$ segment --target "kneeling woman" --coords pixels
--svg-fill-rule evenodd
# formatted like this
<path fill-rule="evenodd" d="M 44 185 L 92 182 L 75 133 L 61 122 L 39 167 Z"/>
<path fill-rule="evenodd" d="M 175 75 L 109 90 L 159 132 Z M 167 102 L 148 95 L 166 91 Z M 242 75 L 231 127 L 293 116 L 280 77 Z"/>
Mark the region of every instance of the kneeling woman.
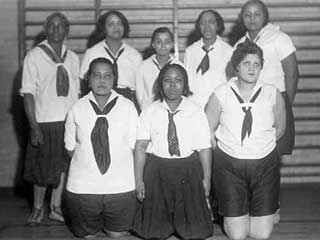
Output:
<path fill-rule="evenodd" d="M 135 161 L 135 171 L 137 198 L 142 202 L 135 217 L 133 230 L 145 239 L 156 238 L 167 238 L 173 234 L 184 239 L 199 239 L 211 236 L 212 232 L 212 224 L 209 211 L 206 202 L 206 198 L 210 191 L 211 162 L 210 131 L 205 114 L 201 109 L 190 101 L 186 96 L 190 95 L 187 74 L 184 68 L 177 64 L 165 65 L 160 72 L 155 84 L 155 101 L 141 113 L 138 123 L 137 138 L 134 155 Z"/>
<path fill-rule="evenodd" d="M 285 126 L 285 106 L 281 94 L 274 86 L 258 81 L 259 74 L 263 65 L 263 52 L 257 45 L 251 42 L 246 42 L 238 45 L 231 59 L 233 66 L 237 71 L 237 76 L 216 89 L 210 98 L 206 110 L 212 135 L 212 144 L 215 149 L 214 154 L 213 178 L 217 195 L 220 215 L 224 216 L 224 227 L 229 239 L 244 239 L 247 235 L 259 239 L 268 239 L 273 229 L 273 215 L 277 209 L 280 184 L 279 157 L 276 147 L 276 142 L 284 132 Z"/>
<path fill-rule="evenodd" d="M 115 73 L 114 65 L 106 58 L 97 58 L 90 63 L 88 74 L 91 91 L 74 105 L 68 115 L 65 127 L 65 146 L 72 158 L 68 177 L 66 198 L 67 214 L 70 219 L 71 229 L 77 237 L 90 237 L 103 230 L 110 237 L 119 237 L 124 235 L 131 229 L 136 205 L 133 156 L 133 150 L 135 142 L 138 116 L 135 107 L 131 101 L 112 90 Z"/>

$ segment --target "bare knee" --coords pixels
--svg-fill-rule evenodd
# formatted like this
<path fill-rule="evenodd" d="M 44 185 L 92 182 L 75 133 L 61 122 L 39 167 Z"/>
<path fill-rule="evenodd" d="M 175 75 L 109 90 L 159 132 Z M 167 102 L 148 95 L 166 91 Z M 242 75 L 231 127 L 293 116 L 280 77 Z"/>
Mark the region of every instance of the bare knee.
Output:
<path fill-rule="evenodd" d="M 120 238 L 128 235 L 129 233 L 127 231 L 121 232 L 105 231 L 108 237 L 113 238 Z"/>
<path fill-rule="evenodd" d="M 255 217 L 251 217 L 250 220 L 250 229 L 249 236 L 252 238 L 264 240 L 262 239 L 269 239 L 271 234 L 273 230 L 273 215 L 268 215 L 270 216 Z"/>
<path fill-rule="evenodd" d="M 226 217 L 228 218 L 224 218 L 224 229 L 229 239 L 234 240 L 242 240 L 246 238 L 249 233 L 249 226 L 247 217 L 237 217 L 233 218 Z"/>
<path fill-rule="evenodd" d="M 270 238 L 272 231 L 272 230 L 265 229 L 265 230 L 257 232 L 258 231 L 250 231 L 249 236 L 252 238 L 263 240 L 268 239 Z"/>

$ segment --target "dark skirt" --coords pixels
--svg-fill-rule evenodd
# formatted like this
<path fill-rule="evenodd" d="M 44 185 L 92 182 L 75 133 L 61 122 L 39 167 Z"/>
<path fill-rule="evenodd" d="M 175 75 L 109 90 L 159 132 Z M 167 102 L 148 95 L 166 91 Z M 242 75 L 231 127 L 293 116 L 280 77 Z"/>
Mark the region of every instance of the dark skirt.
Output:
<path fill-rule="evenodd" d="M 295 136 L 294 117 L 293 112 L 289 97 L 287 93 L 283 92 L 281 93 L 285 102 L 286 112 L 286 128 L 284 133 L 282 137 L 278 140 L 277 145 L 278 151 L 280 155 L 291 154 L 293 150 L 295 141 Z"/>
<path fill-rule="evenodd" d="M 33 147 L 29 138 L 29 140 L 27 148 L 25 165 L 24 176 L 25 180 L 33 183 L 39 186 L 49 186 L 56 187 L 59 185 L 61 173 L 66 172 L 68 168 L 69 164 L 69 158 L 66 151 L 64 147 L 64 122 L 52 122 L 48 123 L 39 123 L 39 126 L 42 132 L 44 143 L 38 147 Z"/>
<path fill-rule="evenodd" d="M 197 154 L 193 154 L 189 157 L 180 159 L 166 159 L 151 155 L 147 158 L 144 170 L 145 196 L 143 203 L 139 204 L 134 222 L 133 229 L 137 234 L 146 239 L 153 238 L 166 238 L 174 233 L 179 237 L 186 239 L 202 239 L 211 236 L 213 232 L 213 227 L 209 210 L 207 205 L 202 181 L 203 175 L 201 164 Z"/>

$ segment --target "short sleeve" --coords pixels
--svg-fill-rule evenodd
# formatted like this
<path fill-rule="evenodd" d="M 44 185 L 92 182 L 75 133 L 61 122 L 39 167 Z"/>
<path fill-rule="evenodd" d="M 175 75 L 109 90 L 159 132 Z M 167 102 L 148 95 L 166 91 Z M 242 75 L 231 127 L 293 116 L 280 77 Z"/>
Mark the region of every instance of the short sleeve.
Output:
<path fill-rule="evenodd" d="M 144 112 L 143 110 L 139 117 L 137 127 L 137 140 L 151 140 L 151 122 L 150 111 L 147 111 L 150 109 L 146 109 Z"/>
<path fill-rule="evenodd" d="M 129 120 L 130 118 L 129 127 L 129 143 L 132 149 L 134 149 L 135 144 L 136 140 L 137 127 L 138 121 L 138 115 L 136 110 L 133 104 L 130 101 L 129 112 Z"/>
<path fill-rule="evenodd" d="M 280 33 L 276 41 L 277 51 L 279 58 L 281 61 L 287 57 L 291 54 L 296 51 L 296 49 L 290 37 L 286 34 L 282 32 Z"/>
<path fill-rule="evenodd" d="M 193 137 L 193 150 L 197 150 L 198 151 L 202 149 L 209 148 L 211 147 L 211 141 L 210 143 L 211 137 L 210 130 L 207 118 L 204 112 L 200 112 L 200 111 L 195 114 L 195 120 L 193 121 L 195 125 L 193 127 L 194 132 Z"/>
<path fill-rule="evenodd" d="M 38 71 L 38 67 L 33 56 L 32 52 L 29 52 L 25 58 L 24 61 L 22 77 L 22 86 L 20 90 L 21 95 L 22 94 L 27 93 L 34 95 L 36 94 L 36 83 L 39 82 Z"/>
<path fill-rule="evenodd" d="M 79 76 L 80 79 L 84 79 L 85 76 L 89 68 L 89 65 L 91 61 L 91 58 L 90 49 L 88 49 L 83 56 L 80 69 Z"/>
<path fill-rule="evenodd" d="M 140 65 L 136 73 L 136 93 L 137 99 L 141 109 L 143 109 L 142 103 L 143 95 L 143 90 L 144 86 L 143 79 L 143 65 L 144 64 Z"/>
<path fill-rule="evenodd" d="M 74 118 L 74 107 L 68 112 L 65 124 L 65 134 L 64 136 L 65 148 L 70 151 L 73 151 L 75 147 L 76 143 L 76 126 Z"/>

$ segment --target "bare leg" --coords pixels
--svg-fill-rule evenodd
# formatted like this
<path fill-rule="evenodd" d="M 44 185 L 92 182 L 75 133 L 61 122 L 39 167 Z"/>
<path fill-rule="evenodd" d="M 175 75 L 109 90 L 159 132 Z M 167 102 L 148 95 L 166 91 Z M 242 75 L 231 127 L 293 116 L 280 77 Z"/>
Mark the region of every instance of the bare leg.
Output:
<path fill-rule="evenodd" d="M 105 234 L 106 233 L 108 237 L 113 238 L 119 238 L 130 235 L 127 231 L 121 232 L 116 232 L 105 230 Z"/>
<path fill-rule="evenodd" d="M 273 229 L 274 221 L 274 214 L 265 216 L 257 217 L 250 217 L 250 231 L 249 236 L 256 239 L 269 239 Z"/>
<path fill-rule="evenodd" d="M 44 209 L 43 208 L 44 199 L 47 187 L 42 187 L 34 184 L 33 189 L 34 189 L 34 193 L 33 206 L 32 212 L 28 219 L 27 218 L 27 223 L 33 225 L 41 222 L 43 218 Z"/>
<path fill-rule="evenodd" d="M 234 240 L 241 240 L 246 238 L 246 237 L 249 233 L 249 216 L 247 215 L 242 215 L 244 216 L 234 217 L 224 217 L 224 229 L 229 239 Z"/>
<path fill-rule="evenodd" d="M 52 188 L 52 192 L 50 204 L 50 211 L 49 218 L 60 222 L 64 222 L 64 220 L 61 208 L 61 204 L 62 194 L 64 189 L 65 177 L 65 173 L 62 173 L 60 177 L 60 182 L 57 188 L 53 189 Z"/>

